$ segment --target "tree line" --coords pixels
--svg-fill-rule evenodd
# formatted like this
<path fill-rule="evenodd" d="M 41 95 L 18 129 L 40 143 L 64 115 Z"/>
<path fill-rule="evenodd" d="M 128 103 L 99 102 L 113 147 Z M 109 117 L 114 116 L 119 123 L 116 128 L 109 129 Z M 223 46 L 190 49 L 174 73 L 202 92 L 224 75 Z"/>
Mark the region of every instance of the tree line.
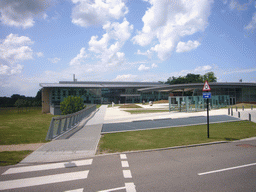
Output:
<path fill-rule="evenodd" d="M 10 97 L 0 97 L 0 106 L 1 108 L 8 107 L 13 107 L 22 108 L 27 107 L 25 108 L 32 107 L 41 106 L 41 89 L 40 89 L 35 97 L 27 97 L 23 95 L 15 94 L 14 94 Z"/>
<path fill-rule="evenodd" d="M 206 81 L 207 80 L 209 82 L 217 82 L 217 78 L 215 76 L 213 72 L 209 72 L 203 75 L 195 74 L 193 74 L 189 73 L 185 76 L 174 77 L 174 76 L 168 78 L 166 82 L 162 82 L 165 84 L 171 84 L 169 85 L 176 84 L 180 84 L 197 83 L 202 83 Z"/>

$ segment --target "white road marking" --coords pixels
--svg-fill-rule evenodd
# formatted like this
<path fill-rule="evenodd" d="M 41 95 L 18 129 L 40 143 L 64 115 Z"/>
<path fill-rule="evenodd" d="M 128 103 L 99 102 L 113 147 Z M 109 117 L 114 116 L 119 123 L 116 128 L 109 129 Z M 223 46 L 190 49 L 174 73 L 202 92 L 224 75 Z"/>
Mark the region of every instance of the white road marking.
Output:
<path fill-rule="evenodd" d="M 74 161 L 68 162 L 57 163 L 49 164 L 39 165 L 23 167 L 11 168 L 9 169 L 5 172 L 2 175 L 18 173 L 30 172 L 37 171 L 49 170 L 52 169 L 65 168 L 79 166 L 91 165 L 93 160 L 94 159 L 89 159 L 87 160 Z"/>
<path fill-rule="evenodd" d="M 120 158 L 123 159 L 127 159 L 127 158 L 126 154 L 120 154 Z"/>
<path fill-rule="evenodd" d="M 129 167 L 128 161 L 121 161 L 122 167 Z"/>
<path fill-rule="evenodd" d="M 129 170 L 123 170 L 123 174 L 124 178 L 132 178 L 131 171 Z"/>
<path fill-rule="evenodd" d="M 134 183 L 130 182 L 132 183 L 125 183 L 126 191 L 127 192 L 136 192 L 135 186 Z"/>
<path fill-rule="evenodd" d="M 221 172 L 235 169 L 242 168 L 250 166 L 252 166 L 256 165 L 256 163 L 251 163 L 253 164 L 249 164 L 233 167 L 228 168 L 217 170 L 211 171 L 202 173 L 198 173 L 199 176 L 213 173 Z"/>
<path fill-rule="evenodd" d="M 104 190 L 98 191 L 99 192 L 107 192 L 116 191 L 124 189 L 126 189 L 126 187 L 118 187 L 120 188 L 116 188 Z"/>
<path fill-rule="evenodd" d="M 18 188 L 34 186 L 49 184 L 61 182 L 72 181 L 74 180 L 85 179 L 87 178 L 89 171 L 87 170 L 85 171 L 76 172 L 60 174 L 45 176 L 30 178 L 14 180 L 4 181 L 0 182 L 0 190 L 5 190 Z"/>
<path fill-rule="evenodd" d="M 78 189 L 66 191 L 64 192 L 83 192 L 84 190 L 84 188 L 79 188 L 81 189 Z"/>

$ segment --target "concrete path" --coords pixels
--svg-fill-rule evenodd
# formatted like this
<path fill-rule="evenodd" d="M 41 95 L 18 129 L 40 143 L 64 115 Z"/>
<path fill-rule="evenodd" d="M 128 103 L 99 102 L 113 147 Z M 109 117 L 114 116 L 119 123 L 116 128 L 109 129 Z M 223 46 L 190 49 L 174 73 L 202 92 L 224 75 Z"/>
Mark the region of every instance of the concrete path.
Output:
<path fill-rule="evenodd" d="M 95 155 L 100 137 L 101 132 L 104 121 L 104 118 L 107 107 L 106 105 L 100 107 L 93 117 L 88 121 L 84 127 L 67 139 L 54 140 L 44 145 L 37 150 L 21 161 L 21 164 L 35 163 L 52 162 L 72 160 L 77 159 L 84 158 Z"/>
<path fill-rule="evenodd" d="M 233 116 L 238 118 L 238 112 L 240 112 L 240 119 L 245 120 L 249 120 L 249 114 L 251 114 L 251 121 L 256 123 L 256 112 L 255 108 L 254 110 L 249 109 L 245 109 L 244 111 L 240 109 L 237 111 L 235 111 L 237 110 L 233 108 Z"/>

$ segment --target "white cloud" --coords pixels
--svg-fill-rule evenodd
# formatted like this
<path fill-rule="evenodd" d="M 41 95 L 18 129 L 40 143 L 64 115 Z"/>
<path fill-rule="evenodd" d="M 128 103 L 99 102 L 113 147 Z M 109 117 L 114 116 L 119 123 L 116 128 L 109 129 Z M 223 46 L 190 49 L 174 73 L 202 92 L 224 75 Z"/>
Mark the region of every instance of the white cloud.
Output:
<path fill-rule="evenodd" d="M 143 64 L 141 64 L 138 69 L 140 71 L 147 71 L 151 68 L 149 67 L 147 67 Z"/>
<path fill-rule="evenodd" d="M 256 27 L 256 13 L 254 13 L 254 14 L 251 21 L 245 28 L 245 29 L 249 31 L 253 31 Z"/>
<path fill-rule="evenodd" d="M 54 58 L 49 58 L 48 60 L 53 63 L 54 63 L 54 64 L 59 62 L 61 59 L 56 57 Z"/>
<path fill-rule="evenodd" d="M 33 53 L 34 55 L 32 48 L 29 46 L 34 43 L 29 37 L 23 36 L 19 36 L 15 34 L 11 34 L 6 37 L 6 39 L 2 40 L 0 46 L 0 52 L 1 74 L 10 75 L 18 73 L 22 72 L 23 66 L 19 64 L 16 64 L 21 61 L 34 59 L 33 58 Z"/>
<path fill-rule="evenodd" d="M 135 80 L 137 77 L 137 75 L 128 74 L 126 75 L 119 75 L 113 80 L 116 81 L 135 81 Z"/>
<path fill-rule="evenodd" d="M 89 42 L 89 51 L 95 53 L 96 57 L 100 59 L 102 64 L 104 65 L 111 66 L 115 66 L 124 62 L 125 53 L 121 52 L 120 51 L 126 41 L 130 38 L 131 32 L 133 30 L 133 26 L 128 24 L 130 23 L 125 19 L 124 19 L 122 23 L 115 22 L 113 23 L 107 22 L 103 27 L 103 28 L 106 32 L 99 41 L 97 36 L 92 36 L 90 41 Z M 111 42 L 112 44 L 109 43 Z"/>
<path fill-rule="evenodd" d="M 43 0 L 45 1 L 39 0 L 1 0 L 0 3 L 0 9 L 1 15 L 0 19 L 3 24 L 11 26 L 18 27 L 28 28 L 33 26 L 35 22 L 33 18 L 41 16 L 43 19 L 45 16 L 45 10 L 50 6 L 51 2 L 51 0 Z"/>
<path fill-rule="evenodd" d="M 70 61 L 70 65 L 72 66 L 76 65 L 80 65 L 84 62 L 87 57 L 87 56 L 84 46 L 80 51 L 80 53 L 74 58 Z"/>
<path fill-rule="evenodd" d="M 150 45 L 152 41 L 156 39 L 158 40 L 158 44 L 156 45 L 153 44 L 150 50 L 158 53 L 158 57 L 162 60 L 168 59 L 180 38 L 186 36 L 194 34 L 197 32 L 202 31 L 207 27 L 208 22 L 208 18 L 210 14 L 210 9 L 213 2 L 212 0 L 203 0 L 199 1 L 195 0 L 179 1 L 172 0 L 168 1 L 164 1 L 154 0 L 147 0 L 152 5 L 146 12 L 142 19 L 144 23 L 142 30 L 132 39 L 134 43 L 138 44 L 142 46 Z"/>
<path fill-rule="evenodd" d="M 152 53 L 153 55 L 152 51 L 148 50 L 145 52 L 141 52 L 139 49 L 136 54 L 141 55 L 147 56 L 148 58 L 152 58 Z"/>
<path fill-rule="evenodd" d="M 186 43 L 184 42 L 182 42 L 180 41 L 177 46 L 176 48 L 176 52 L 180 53 L 181 52 L 187 52 L 197 48 L 200 44 L 198 41 L 194 41 L 194 42 L 190 40 Z"/>
<path fill-rule="evenodd" d="M 19 65 L 21 64 L 13 65 L 11 67 L 7 65 L 0 64 L 0 75 L 11 75 L 21 73 L 21 72 L 24 67 L 25 66 Z"/>
<path fill-rule="evenodd" d="M 230 9 L 234 10 L 235 9 L 239 11 L 244 11 L 248 9 L 248 7 L 252 2 L 252 0 L 248 0 L 250 1 L 247 3 L 245 3 L 242 5 L 241 6 L 237 0 L 231 0 L 230 4 L 229 5 Z"/>
<path fill-rule="evenodd" d="M 151 66 L 151 68 L 157 68 L 158 66 L 158 64 L 157 66 L 154 62 Z"/>
<path fill-rule="evenodd" d="M 128 13 L 128 9 L 125 5 L 125 3 L 121 0 L 97 0 L 93 1 L 89 0 L 72 0 L 73 3 L 76 4 L 72 11 L 72 22 L 83 27 L 87 27 L 93 25 L 99 25 L 104 24 L 108 21 L 114 19 L 119 19 Z"/>
<path fill-rule="evenodd" d="M 43 57 L 45 55 L 41 52 L 38 52 L 36 53 L 37 57 Z"/>

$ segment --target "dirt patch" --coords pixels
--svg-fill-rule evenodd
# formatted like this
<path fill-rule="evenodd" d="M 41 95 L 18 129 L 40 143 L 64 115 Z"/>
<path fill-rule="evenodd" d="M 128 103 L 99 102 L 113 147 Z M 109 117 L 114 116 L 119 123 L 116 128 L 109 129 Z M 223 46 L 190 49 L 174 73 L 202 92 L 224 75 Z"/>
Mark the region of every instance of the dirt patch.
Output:
<path fill-rule="evenodd" d="M 0 152 L 5 151 L 22 151 L 27 150 L 34 151 L 38 149 L 40 147 L 46 143 L 34 143 L 32 144 L 27 144 L 11 145 L 0 145 Z"/>

